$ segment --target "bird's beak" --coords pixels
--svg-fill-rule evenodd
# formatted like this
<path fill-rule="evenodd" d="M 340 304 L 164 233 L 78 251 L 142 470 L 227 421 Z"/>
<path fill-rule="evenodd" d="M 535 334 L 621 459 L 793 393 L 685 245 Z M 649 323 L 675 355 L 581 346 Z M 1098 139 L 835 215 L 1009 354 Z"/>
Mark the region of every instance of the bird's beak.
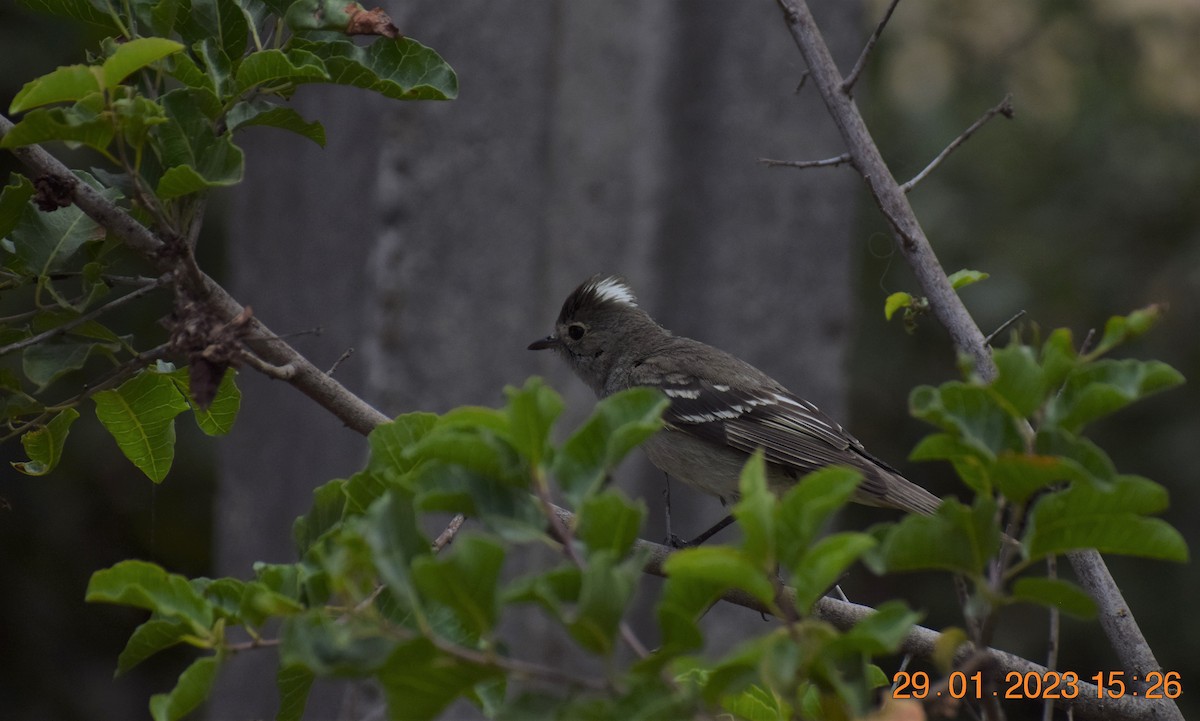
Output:
<path fill-rule="evenodd" d="M 533 342 L 528 347 L 529 350 L 539 350 L 557 347 L 562 343 L 555 335 L 551 335 Z"/>

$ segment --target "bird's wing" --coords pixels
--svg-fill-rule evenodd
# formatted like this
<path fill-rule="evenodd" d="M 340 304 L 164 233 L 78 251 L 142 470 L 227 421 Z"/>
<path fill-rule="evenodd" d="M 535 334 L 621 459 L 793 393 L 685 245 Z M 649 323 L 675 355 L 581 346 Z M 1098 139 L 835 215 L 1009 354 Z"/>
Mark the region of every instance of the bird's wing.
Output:
<path fill-rule="evenodd" d="M 767 461 L 802 474 L 833 464 L 849 465 L 868 471 L 877 463 L 865 454 L 860 443 L 814 405 L 784 390 L 764 390 L 753 392 L 723 384 L 692 378 L 668 378 L 661 387 L 672 403 L 663 416 L 671 428 L 717 444 L 723 444 L 750 454 L 761 447 Z M 886 483 L 875 473 L 867 472 L 860 487 L 861 492 L 882 497 L 887 494 Z"/>

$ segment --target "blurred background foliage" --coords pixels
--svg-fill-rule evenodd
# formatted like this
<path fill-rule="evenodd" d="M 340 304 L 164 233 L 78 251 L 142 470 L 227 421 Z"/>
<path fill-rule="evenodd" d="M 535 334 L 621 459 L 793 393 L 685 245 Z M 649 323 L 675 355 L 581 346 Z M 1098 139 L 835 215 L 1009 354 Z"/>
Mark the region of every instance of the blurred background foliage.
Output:
<path fill-rule="evenodd" d="M 871 126 L 898 179 L 909 178 L 979 115 L 1012 92 L 1016 120 L 994 119 L 910 195 L 945 268 L 971 267 L 992 275 L 962 293 L 986 333 L 1023 309 L 1023 333 L 1068 325 L 1080 340 L 1109 317 L 1151 303 L 1169 303 L 1165 325 L 1123 352 L 1165 360 L 1186 374 L 1192 385 L 1139 404 L 1095 431 L 1122 471 L 1145 475 L 1165 484 L 1173 496 L 1168 518 L 1196 549 L 1200 531 L 1189 515 L 1200 505 L 1193 452 L 1200 437 L 1200 308 L 1200 5 L 1191 0 L 1100 0 L 1089 2 L 911 0 L 900 4 L 857 92 Z M 0 470 L 0 572 L 5 588 L 0 601 L 0 698 L 22 718 L 82 719 L 144 717 L 146 696 L 167 686 L 181 667 L 153 664 L 127 679 L 111 681 L 117 651 L 141 614 L 114 607 L 84 607 L 82 596 L 90 572 L 125 558 L 154 558 L 178 573 L 203 574 L 211 568 L 212 445 L 182 422 L 180 456 L 169 482 L 152 488 L 93 425 L 79 423 L 72 432 L 71 453 L 56 475 L 39 480 Z M 902 324 L 883 319 L 882 297 L 917 286 L 892 250 L 886 228 L 864 194 L 857 222 L 862 252 L 857 332 L 851 369 L 852 426 L 880 457 L 902 460 L 926 429 L 906 417 L 908 388 L 921 383 L 936 384 L 956 373 L 943 331 L 925 318 L 911 342 L 896 341 Z M 1116 558 L 1110 565 L 1164 668 L 1183 673 L 1185 716 L 1200 714 L 1189 688 L 1200 676 L 1193 648 L 1200 622 L 1179 609 L 1200 592 L 1197 567 Z M 0 99 L 4 107 L 25 81 L 60 64 L 83 61 L 91 32 L 4 2 L 0 7 Z M 853 600 L 872 604 L 900 592 L 941 618 L 953 618 L 950 589 L 921 583 L 921 578 L 879 579 L 857 573 L 845 590 Z M 1067 621 L 1060 667 L 1088 673 L 1117 665 L 1094 623 Z M 1039 657 L 1045 644 L 1044 624 L 1022 621 L 999 630 L 1014 651 Z M 930 465 L 913 474 L 940 492 L 953 492 L 948 474 Z M 856 527 L 879 518 L 852 508 L 843 524 Z M 5 467 L 22 454 L 18 443 L 0 448 Z M 870 0 L 863 18 L 878 18 L 887 0 Z M 6 156 L 0 158 L 3 175 L 17 166 Z M 853 172 L 844 168 L 798 172 Z"/>

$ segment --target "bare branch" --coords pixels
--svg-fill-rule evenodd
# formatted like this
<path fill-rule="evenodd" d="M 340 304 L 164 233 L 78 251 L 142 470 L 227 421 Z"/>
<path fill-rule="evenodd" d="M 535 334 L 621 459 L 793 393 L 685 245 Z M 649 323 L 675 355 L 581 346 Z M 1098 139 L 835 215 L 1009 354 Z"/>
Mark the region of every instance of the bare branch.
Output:
<path fill-rule="evenodd" d="M 883 17 L 877 25 L 868 40 L 854 66 L 843 82 L 842 87 L 844 92 L 849 95 L 864 69 L 869 56 L 885 28 L 900 0 L 891 0 Z"/>
<path fill-rule="evenodd" d="M 897 246 L 913 270 L 936 317 L 947 330 L 956 349 L 970 358 L 977 372 L 985 382 L 996 378 L 996 367 L 983 334 L 951 286 L 906 197 L 884 161 L 853 100 L 843 89 L 843 81 L 805 0 L 777 0 L 784 14 L 785 21 L 849 150 L 855 166 L 863 177 L 873 198 L 891 226 Z M 1068 555 L 1079 579 L 1101 608 L 1102 625 L 1125 668 L 1143 678 L 1146 670 L 1157 668 L 1157 664 L 1120 592 L 1099 555 L 1094 551 L 1080 551 Z M 1144 715 L 1135 717 L 1182 720 L 1178 707 L 1169 699 L 1150 707 L 1157 716 Z M 1105 699 L 1105 708 L 1110 711 L 1115 708 L 1110 699 Z"/>
<path fill-rule="evenodd" d="M 432 544 L 432 549 L 435 554 L 451 543 L 465 522 L 465 516 L 461 513 L 454 516 L 442 532 Z"/>
<path fill-rule="evenodd" d="M 948 145 L 919 173 L 900 187 L 905 194 L 909 192 L 935 169 L 955 150 L 964 143 L 987 122 L 998 114 L 1011 119 L 1014 113 L 1011 101 L 1011 95 L 1006 95 L 1001 102 L 987 111 Z"/>
<path fill-rule="evenodd" d="M 842 90 L 843 80 L 804 0 L 777 0 L 784 13 L 786 23 L 808 67 L 826 105 L 846 144 L 854 165 L 863 177 L 871 194 L 891 227 L 898 247 L 915 274 L 939 321 L 949 332 L 955 347 L 968 355 L 985 380 L 994 377 L 995 368 L 981 332 L 951 286 L 907 199 L 885 163 L 853 99 Z"/>
<path fill-rule="evenodd" d="M 769 167 L 811 168 L 822 167 L 833 167 L 847 163 L 854 164 L 849 153 L 844 153 L 838 156 L 821 160 L 799 161 L 780 160 L 765 158 L 759 158 L 757 161 Z"/>

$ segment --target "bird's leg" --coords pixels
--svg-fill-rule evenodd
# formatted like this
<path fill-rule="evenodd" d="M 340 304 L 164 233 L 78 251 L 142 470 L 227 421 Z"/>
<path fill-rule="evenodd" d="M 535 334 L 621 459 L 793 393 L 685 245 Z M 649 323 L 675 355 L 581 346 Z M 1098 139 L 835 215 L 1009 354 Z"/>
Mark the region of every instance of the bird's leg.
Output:
<path fill-rule="evenodd" d="M 664 494 L 665 507 L 664 511 L 665 519 L 666 536 L 665 543 L 670 547 L 675 548 L 679 548 L 682 541 L 672 532 L 671 511 L 671 498 L 670 475 L 664 473 L 664 479 L 665 483 Z"/>
<path fill-rule="evenodd" d="M 728 515 L 695 538 L 689 541 L 683 541 L 676 536 L 671 536 L 670 541 L 670 545 L 675 548 L 694 547 L 701 545 L 711 537 L 733 523 L 735 519 L 732 515 Z"/>
<path fill-rule="evenodd" d="M 686 541 L 673 533 L 671 515 L 671 487 L 669 474 L 664 474 L 665 484 L 664 492 L 665 508 L 664 513 L 665 517 L 666 537 L 665 544 L 672 548 L 696 547 L 702 544 L 714 535 L 732 523 L 734 519 L 732 515 L 728 515 L 692 540 Z M 722 505 L 725 505 L 725 500 L 721 497 Z"/>

